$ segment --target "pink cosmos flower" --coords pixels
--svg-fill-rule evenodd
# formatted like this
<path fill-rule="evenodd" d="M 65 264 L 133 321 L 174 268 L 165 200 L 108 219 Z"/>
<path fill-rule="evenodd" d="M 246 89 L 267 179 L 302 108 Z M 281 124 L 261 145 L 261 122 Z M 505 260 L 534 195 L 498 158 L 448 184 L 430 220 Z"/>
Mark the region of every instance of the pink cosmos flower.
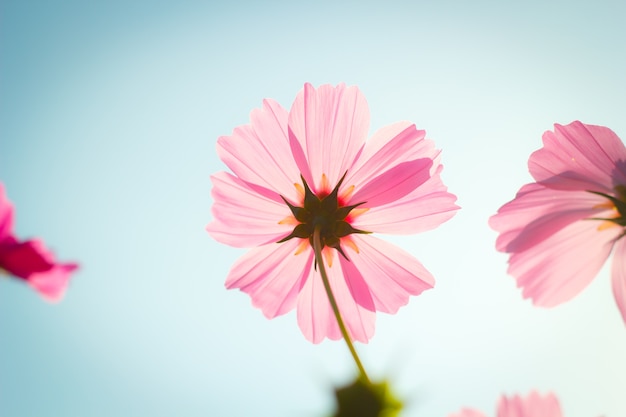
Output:
<path fill-rule="evenodd" d="M 18 241 L 13 233 L 14 213 L 13 205 L 9 201 L 6 196 L 3 184 L 0 183 L 0 269 L 26 282 L 37 291 L 46 299 L 50 301 L 59 301 L 62 297 L 68 284 L 71 272 L 79 267 L 73 263 L 56 263 L 53 254 L 46 249 L 42 241 L 38 239 L 23 241 Z"/>
<path fill-rule="evenodd" d="M 533 390 L 525 399 L 517 395 L 510 397 L 502 396 L 499 402 L 496 417 L 562 417 L 562 411 L 558 400 L 554 394 L 550 393 L 543 396 Z M 471 409 L 463 409 L 459 412 L 448 416 L 451 417 L 486 417 L 486 415 L 479 411 Z"/>
<path fill-rule="evenodd" d="M 536 305 L 551 307 L 569 300 L 583 290 L 595 276 L 613 249 L 612 281 L 614 296 L 623 318 L 626 323 L 626 239 L 620 239 L 625 235 L 626 219 L 626 149 L 616 134 L 606 127 L 589 125 L 577 121 L 565 126 L 555 125 L 555 132 L 548 131 L 543 136 L 544 147 L 532 154 L 529 160 L 529 169 L 536 182 L 522 187 L 512 201 L 504 205 L 490 220 L 490 226 L 500 233 L 496 245 L 498 250 L 510 253 L 508 272 L 516 278 L 525 298 L 531 298 Z"/>
<path fill-rule="evenodd" d="M 312 235 L 315 228 L 321 228 L 321 241 L 332 289 L 352 340 L 367 342 L 373 334 L 376 310 L 392 314 L 408 302 L 409 295 L 417 295 L 434 285 L 434 278 L 417 260 L 404 251 L 371 235 L 373 232 L 407 234 L 432 229 L 453 216 L 458 207 L 454 204 L 456 197 L 448 192 L 441 180 L 440 151 L 411 123 L 399 122 L 379 130 L 366 142 L 369 126 L 369 112 L 365 98 L 357 87 L 323 85 L 317 89 L 306 83 L 304 88 L 297 96 L 289 112 L 273 100 L 264 100 L 263 108 L 251 111 L 251 124 L 237 127 L 231 136 L 219 137 L 217 147 L 219 156 L 234 174 L 220 172 L 212 176 L 213 220 L 206 228 L 212 237 L 227 245 L 254 248 L 237 261 L 230 271 L 226 281 L 227 289 L 237 288 L 249 294 L 253 304 L 269 318 L 284 314 L 297 307 L 298 324 L 307 339 L 317 344 L 325 338 L 339 339 L 341 334 L 314 262 Z"/>

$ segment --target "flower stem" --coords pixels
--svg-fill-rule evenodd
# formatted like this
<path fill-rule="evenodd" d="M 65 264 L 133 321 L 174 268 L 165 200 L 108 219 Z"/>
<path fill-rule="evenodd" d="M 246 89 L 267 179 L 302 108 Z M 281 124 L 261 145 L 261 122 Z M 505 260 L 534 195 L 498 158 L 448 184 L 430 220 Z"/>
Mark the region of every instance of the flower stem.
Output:
<path fill-rule="evenodd" d="M 332 292 L 324 264 L 320 236 L 320 226 L 316 226 L 314 230 L 313 239 L 313 243 L 316 262 L 319 268 L 323 283 L 331 306 L 338 323 L 339 328 L 351 354 L 360 372 L 360 376 L 368 385 L 370 381 L 360 360 L 352 342 L 342 318 L 335 298 Z"/>

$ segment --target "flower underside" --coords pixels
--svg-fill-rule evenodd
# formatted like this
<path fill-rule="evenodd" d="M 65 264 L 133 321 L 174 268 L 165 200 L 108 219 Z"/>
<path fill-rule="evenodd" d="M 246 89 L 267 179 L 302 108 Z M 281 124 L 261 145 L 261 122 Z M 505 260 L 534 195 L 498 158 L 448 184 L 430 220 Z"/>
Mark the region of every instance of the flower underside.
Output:
<path fill-rule="evenodd" d="M 619 185 L 614 187 L 615 192 L 616 196 L 609 195 L 601 192 L 589 191 L 589 192 L 606 198 L 610 201 L 607 203 L 609 208 L 614 209 L 620 215 L 613 218 L 590 218 L 590 220 L 600 220 L 608 222 L 618 225 L 622 227 L 626 227 L 626 186 Z"/>
<path fill-rule="evenodd" d="M 341 239 L 353 233 L 367 234 L 371 232 L 356 229 L 346 220 L 351 211 L 366 202 L 345 206 L 341 206 L 338 196 L 339 189 L 346 175 L 345 173 L 335 187 L 329 194 L 321 193 L 317 195 L 312 192 L 305 179 L 301 176 L 304 187 L 303 207 L 294 206 L 282 196 L 281 197 L 291 211 L 298 223 L 290 234 L 276 243 L 281 243 L 294 238 L 308 239 L 312 248 L 314 230 L 319 227 L 322 248 L 327 247 L 336 249 L 344 258 L 348 259 L 341 246 Z"/>

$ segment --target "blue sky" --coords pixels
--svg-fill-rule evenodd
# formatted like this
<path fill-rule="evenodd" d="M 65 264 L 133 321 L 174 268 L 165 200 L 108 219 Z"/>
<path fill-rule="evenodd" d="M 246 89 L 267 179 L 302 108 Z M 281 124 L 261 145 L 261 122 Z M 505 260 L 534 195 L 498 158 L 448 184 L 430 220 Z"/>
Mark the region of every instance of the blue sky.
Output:
<path fill-rule="evenodd" d="M 608 126 L 626 138 L 625 4 L 617 1 L 442 2 L 320 2 L 310 5 L 287 2 L 245 3 L 114 1 L 103 2 L 7 0 L 0 3 L 0 178 L 16 207 L 18 235 L 42 237 L 62 260 L 77 260 L 81 265 L 62 304 L 49 305 L 17 280 L 0 279 L 0 416 L 43 416 L 324 416 L 332 409 L 331 387 L 348 381 L 355 371 L 343 342 L 308 343 L 300 333 L 293 313 L 268 322 L 243 293 L 223 288 L 230 265 L 245 251 L 218 244 L 203 229 L 211 219 L 210 174 L 226 169 L 215 153 L 216 138 L 247 122 L 250 111 L 270 96 L 288 108 L 304 82 L 358 85 L 369 101 L 372 130 L 399 120 L 411 120 L 443 149 L 444 180 L 463 210 L 439 229 L 416 236 L 383 236 L 415 255 L 436 276 L 436 288 L 414 298 L 394 316 L 379 315 L 373 341 L 356 347 L 373 377 L 388 377 L 408 404 L 405 416 L 443 416 L 469 405 L 493 414 L 499 394 L 555 391 L 568 417 L 626 415 L 623 388 L 626 384 L 626 330 L 612 298 L 608 267 L 577 299 L 553 309 L 538 309 L 522 299 L 513 279 L 506 275 L 506 256 L 495 252 L 495 233 L 487 227 L 487 219 L 530 178 L 525 164 L 530 153 L 541 146 L 541 134 L 555 123 L 583 122 Z"/>

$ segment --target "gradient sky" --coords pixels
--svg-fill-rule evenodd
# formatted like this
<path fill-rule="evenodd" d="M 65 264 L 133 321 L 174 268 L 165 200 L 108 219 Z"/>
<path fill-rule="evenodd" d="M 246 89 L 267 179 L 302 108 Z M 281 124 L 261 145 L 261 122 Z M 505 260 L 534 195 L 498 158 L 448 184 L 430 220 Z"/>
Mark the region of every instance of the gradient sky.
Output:
<path fill-rule="evenodd" d="M 82 264 L 63 302 L 51 306 L 18 280 L 0 279 L 0 417 L 251 416 L 325 416 L 333 409 L 331 388 L 350 380 L 355 369 L 343 342 L 308 343 L 301 334 L 294 313 L 269 321 L 251 305 L 248 295 L 223 288 L 231 264 L 245 251 L 218 244 L 203 229 L 211 219 L 210 174 L 226 168 L 214 151 L 217 138 L 248 122 L 249 112 L 269 96 L 288 108 L 305 82 L 358 85 L 369 101 L 372 131 L 398 120 L 411 120 L 443 149 L 443 179 L 463 210 L 434 232 L 402 237 L 383 236 L 419 258 L 438 280 L 435 289 L 414 298 L 394 316 L 378 314 L 375 338 L 368 344 L 356 346 L 373 378 L 389 377 L 407 406 L 405 416 L 443 417 L 468 405 L 493 414 L 500 394 L 555 391 L 567 417 L 626 416 L 626 330 L 612 297 L 608 266 L 575 300 L 553 309 L 538 309 L 522 298 L 512 278 L 506 275 L 506 256 L 495 251 L 495 235 L 486 220 L 530 178 L 526 164 L 529 154 L 541 146 L 541 134 L 557 123 L 582 122 L 607 126 L 626 138 L 626 25 L 626 3 L 619 1 L 497 1 L 329 2 L 238 2 L 111 0 L 107 2 L 4 0 L 0 3 L 0 178 L 16 208 L 18 236 L 41 236 L 62 260 L 74 260 Z"/>

